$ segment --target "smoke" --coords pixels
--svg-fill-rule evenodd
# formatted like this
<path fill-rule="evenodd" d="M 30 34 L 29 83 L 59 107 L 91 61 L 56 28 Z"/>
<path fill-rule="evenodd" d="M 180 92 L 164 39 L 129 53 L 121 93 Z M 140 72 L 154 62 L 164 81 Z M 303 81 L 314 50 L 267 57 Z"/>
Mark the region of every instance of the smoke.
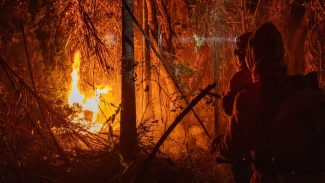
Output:
<path fill-rule="evenodd" d="M 226 42 L 235 43 L 236 39 L 236 37 L 212 37 L 201 37 L 194 34 L 194 36 L 192 37 L 187 37 L 177 38 L 176 42 L 185 43 L 189 43 L 196 42 L 196 44 L 211 43 L 222 43 Z"/>

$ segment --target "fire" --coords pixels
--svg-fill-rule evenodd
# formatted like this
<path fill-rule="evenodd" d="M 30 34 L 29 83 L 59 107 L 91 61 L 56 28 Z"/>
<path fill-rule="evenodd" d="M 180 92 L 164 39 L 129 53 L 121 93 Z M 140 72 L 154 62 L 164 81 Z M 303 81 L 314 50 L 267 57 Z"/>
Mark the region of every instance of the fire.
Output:
<path fill-rule="evenodd" d="M 79 83 L 80 60 L 81 55 L 79 51 L 77 51 L 74 56 L 73 70 L 71 75 L 72 77 L 71 88 L 69 96 L 68 103 L 71 107 L 74 105 L 78 105 L 82 108 L 83 112 L 79 114 L 76 118 L 72 120 L 73 122 L 78 123 L 84 126 L 86 126 L 88 131 L 93 132 L 99 132 L 102 128 L 102 124 L 99 120 L 101 99 L 99 98 L 103 95 L 106 95 L 111 89 L 111 87 L 107 85 L 105 87 L 104 85 L 100 86 L 95 86 L 95 88 L 93 92 L 92 91 L 92 96 L 88 96 L 83 92 L 80 89 L 78 85 Z M 86 120 L 86 114 L 91 115 L 91 119 Z M 89 112 L 91 113 L 93 114 L 89 114 Z"/>

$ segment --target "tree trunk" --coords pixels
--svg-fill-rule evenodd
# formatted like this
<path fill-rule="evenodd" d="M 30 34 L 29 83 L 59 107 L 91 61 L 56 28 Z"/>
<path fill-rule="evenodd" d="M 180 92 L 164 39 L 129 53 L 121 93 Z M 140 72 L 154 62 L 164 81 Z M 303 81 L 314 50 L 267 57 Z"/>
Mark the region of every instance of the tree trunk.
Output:
<path fill-rule="evenodd" d="M 148 117 L 153 117 L 152 102 L 152 97 L 151 78 L 151 73 L 150 69 L 151 65 L 150 60 L 150 47 L 148 41 L 144 36 L 143 39 L 143 60 L 145 65 L 144 70 L 145 75 L 144 80 L 144 105 L 145 109 L 144 110 L 147 115 L 145 116 Z M 148 18 L 148 11 L 147 7 L 146 0 L 143 0 L 143 5 L 142 3 L 143 9 L 142 8 L 143 14 L 143 30 L 147 33 L 145 34 L 149 35 Z"/>
<path fill-rule="evenodd" d="M 216 84 L 214 93 L 215 92 L 217 94 L 219 93 L 218 88 L 218 62 L 220 62 L 220 43 L 216 42 L 214 44 L 214 55 L 215 55 L 213 60 L 214 74 L 214 81 Z M 214 135 L 216 136 L 220 134 L 219 114 L 218 102 L 218 98 L 215 98 L 214 105 Z"/>
<path fill-rule="evenodd" d="M 245 8 L 246 10 L 244 0 L 242 0 L 240 1 L 241 9 L 241 19 L 242 33 L 246 32 L 245 31 L 245 10 L 246 12 Z"/>
<path fill-rule="evenodd" d="M 137 145 L 136 120 L 135 94 L 135 88 L 134 57 L 134 39 L 133 22 L 130 16 L 127 11 L 125 6 L 128 6 L 133 13 L 132 0 L 123 0 L 124 2 L 122 5 L 122 93 L 121 100 L 122 108 L 121 112 L 120 133 L 120 147 L 121 153 L 124 159 L 128 162 L 134 160 L 136 155 Z"/>

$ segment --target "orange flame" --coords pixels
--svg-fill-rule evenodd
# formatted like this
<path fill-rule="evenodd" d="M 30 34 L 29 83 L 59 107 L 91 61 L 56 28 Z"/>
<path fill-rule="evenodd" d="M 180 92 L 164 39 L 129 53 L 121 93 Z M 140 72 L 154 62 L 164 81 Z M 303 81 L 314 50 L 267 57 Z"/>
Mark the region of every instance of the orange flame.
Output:
<path fill-rule="evenodd" d="M 100 101 L 100 96 L 103 95 L 108 94 L 108 93 L 112 88 L 109 86 L 96 86 L 92 96 L 91 97 L 87 97 L 84 93 L 82 93 L 78 85 L 79 83 L 80 60 L 80 53 L 81 52 L 77 51 L 74 56 L 73 70 L 71 75 L 72 79 L 71 88 L 69 96 L 68 103 L 71 106 L 77 104 L 81 106 L 83 111 L 91 111 L 92 113 L 92 117 L 91 121 L 83 119 L 85 118 L 85 114 L 80 114 L 78 115 L 78 119 L 73 119 L 73 122 L 79 123 L 88 127 L 88 131 L 93 132 L 99 132 L 102 128 L 102 124 L 98 119 L 101 100 Z"/>

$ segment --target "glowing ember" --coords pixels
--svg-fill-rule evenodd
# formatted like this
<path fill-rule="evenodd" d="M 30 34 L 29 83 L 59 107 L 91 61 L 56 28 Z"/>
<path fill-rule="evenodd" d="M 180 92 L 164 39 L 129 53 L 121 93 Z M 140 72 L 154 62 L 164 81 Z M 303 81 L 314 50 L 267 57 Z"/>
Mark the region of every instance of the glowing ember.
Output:
<path fill-rule="evenodd" d="M 88 131 L 93 132 L 99 132 L 102 128 L 102 123 L 97 119 L 99 114 L 100 98 L 100 96 L 106 94 L 111 90 L 111 86 L 96 86 L 92 96 L 89 97 L 80 91 L 80 89 L 78 86 L 79 81 L 80 61 L 80 53 L 81 52 L 77 51 L 74 56 L 74 61 L 73 65 L 72 78 L 71 89 L 69 97 L 68 102 L 70 106 L 77 105 L 81 106 L 83 111 L 84 112 L 80 114 L 72 121 L 87 127 Z M 90 120 L 89 118 L 89 114 L 91 118 Z"/>

